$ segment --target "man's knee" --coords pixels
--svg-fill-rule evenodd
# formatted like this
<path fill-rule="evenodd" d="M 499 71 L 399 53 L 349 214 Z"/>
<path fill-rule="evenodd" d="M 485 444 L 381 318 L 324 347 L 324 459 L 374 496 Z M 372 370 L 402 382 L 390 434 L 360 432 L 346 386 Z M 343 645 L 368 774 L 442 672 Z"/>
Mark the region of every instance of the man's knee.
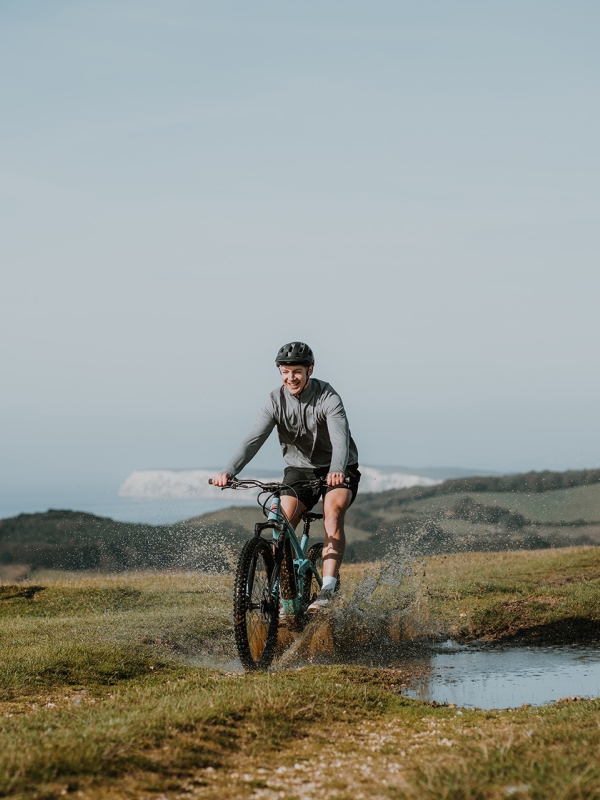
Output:
<path fill-rule="evenodd" d="M 343 531 L 345 514 L 345 509 L 330 509 L 329 511 L 324 513 L 324 526 L 327 533 L 332 534 L 336 531 Z"/>
<path fill-rule="evenodd" d="M 324 520 L 326 524 L 329 521 L 333 523 L 339 522 L 343 523 L 346 511 L 349 506 L 349 503 L 346 497 L 336 498 L 330 500 L 327 494 L 324 503 Z"/>

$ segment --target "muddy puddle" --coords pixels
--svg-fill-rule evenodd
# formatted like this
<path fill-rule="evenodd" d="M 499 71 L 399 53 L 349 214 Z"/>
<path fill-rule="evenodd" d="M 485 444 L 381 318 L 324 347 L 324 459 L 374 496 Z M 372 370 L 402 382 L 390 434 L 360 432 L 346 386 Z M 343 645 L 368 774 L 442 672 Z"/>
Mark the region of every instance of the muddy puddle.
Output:
<path fill-rule="evenodd" d="M 600 646 L 581 645 L 577 646 L 530 646 L 490 647 L 462 646 L 449 642 L 431 654 L 426 660 L 428 671 L 416 679 L 403 693 L 412 698 L 471 708 L 492 709 L 515 708 L 526 704 L 543 705 L 568 697 L 594 698 L 600 696 Z"/>

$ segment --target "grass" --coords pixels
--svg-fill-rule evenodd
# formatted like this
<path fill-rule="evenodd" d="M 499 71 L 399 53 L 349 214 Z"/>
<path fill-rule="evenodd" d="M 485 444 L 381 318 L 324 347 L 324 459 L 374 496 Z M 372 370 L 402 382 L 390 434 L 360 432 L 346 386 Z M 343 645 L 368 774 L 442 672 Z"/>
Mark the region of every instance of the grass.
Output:
<path fill-rule="evenodd" d="M 432 557 L 427 561 L 422 578 L 426 584 L 430 615 L 455 637 L 466 639 L 505 639 L 515 637 L 526 637 L 537 640 L 572 641 L 600 637 L 600 549 L 593 547 L 488 554 L 479 553 Z"/>
<path fill-rule="evenodd" d="M 0 587 L 0 699 L 7 699 L 34 686 L 50 686 L 57 681 L 53 676 L 63 676 L 65 684 L 76 685 L 89 681 L 103 685 L 122 676 L 133 677 L 156 655 L 173 663 L 192 653 L 206 658 L 212 655 L 234 654 L 230 636 L 229 603 L 232 582 L 230 577 L 192 574 L 179 576 L 152 574 L 138 576 L 125 574 L 114 577 L 47 581 L 40 588 L 38 580 L 30 586 Z"/>
<path fill-rule="evenodd" d="M 182 797 L 325 798 L 587 798 L 600 797 L 600 767 L 593 755 L 600 745 L 599 701 L 576 701 L 540 708 L 488 712 L 439 707 L 406 699 L 400 692 L 408 677 L 407 669 L 376 669 L 336 664 L 245 675 L 210 666 L 232 658 L 230 609 L 231 577 L 203 574 L 145 574 L 68 579 L 41 575 L 32 583 L 0 588 L 0 796 L 38 800 L 68 796 L 98 799 Z M 590 626 L 600 621 L 600 552 L 592 547 L 567 550 L 437 557 L 418 562 L 412 574 L 422 612 L 436 626 L 463 637 L 531 635 L 577 619 Z M 359 566 L 346 569 L 344 580 L 349 594 L 363 587 L 375 568 Z M 379 582 L 377 605 L 391 604 L 392 583 Z M 397 587 L 405 603 L 405 587 Z"/>

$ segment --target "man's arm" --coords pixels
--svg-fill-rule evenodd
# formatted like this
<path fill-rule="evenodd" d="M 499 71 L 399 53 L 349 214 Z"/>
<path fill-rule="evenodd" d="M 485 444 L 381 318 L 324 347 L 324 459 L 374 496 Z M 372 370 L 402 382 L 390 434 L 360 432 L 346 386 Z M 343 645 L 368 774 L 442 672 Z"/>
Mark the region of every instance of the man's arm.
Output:
<path fill-rule="evenodd" d="M 330 470 L 327 480 L 329 486 L 335 486 L 343 484 L 345 470 L 347 466 L 349 455 L 350 431 L 344 407 L 339 395 L 333 394 L 324 403 L 323 410 L 326 416 L 326 422 L 332 447 L 332 456 Z"/>
<path fill-rule="evenodd" d="M 253 458 L 267 439 L 275 426 L 276 422 L 271 403 L 270 402 L 262 407 L 250 433 L 240 445 L 231 458 L 224 470 L 220 475 L 226 475 L 230 477 L 237 475 Z M 220 481 L 217 485 L 221 485 Z"/>

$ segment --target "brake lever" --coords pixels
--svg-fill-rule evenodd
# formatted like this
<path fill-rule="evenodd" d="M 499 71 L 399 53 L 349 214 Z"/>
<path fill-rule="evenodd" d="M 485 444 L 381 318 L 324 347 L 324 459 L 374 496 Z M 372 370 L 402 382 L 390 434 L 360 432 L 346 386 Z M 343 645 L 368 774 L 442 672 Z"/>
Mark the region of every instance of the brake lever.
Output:
<path fill-rule="evenodd" d="M 226 485 L 224 486 L 219 487 L 214 485 L 212 478 L 208 478 L 208 484 L 214 486 L 216 487 L 214 488 L 219 488 L 222 490 L 230 488 L 236 489 L 240 482 L 235 479 L 230 479 Z"/>
<path fill-rule="evenodd" d="M 337 486 L 333 487 L 329 487 L 328 483 L 326 478 L 321 478 L 310 482 L 310 486 L 314 488 L 323 488 L 327 487 L 332 488 L 345 488 L 352 491 L 352 488 L 349 482 L 349 479 L 346 478 L 343 483 Z"/>

